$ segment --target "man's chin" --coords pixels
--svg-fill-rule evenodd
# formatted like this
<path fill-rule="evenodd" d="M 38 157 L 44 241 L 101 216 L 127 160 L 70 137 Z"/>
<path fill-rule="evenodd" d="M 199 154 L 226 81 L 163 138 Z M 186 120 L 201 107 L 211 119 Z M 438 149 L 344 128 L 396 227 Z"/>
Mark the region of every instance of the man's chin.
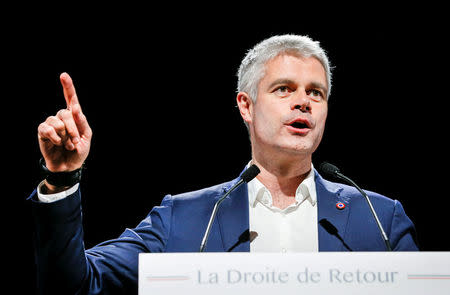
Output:
<path fill-rule="evenodd" d="M 307 155 L 312 155 L 312 154 L 315 149 L 312 145 L 305 143 L 298 143 L 296 144 L 289 144 L 282 146 L 281 145 L 280 151 L 287 154 L 304 156 Z"/>

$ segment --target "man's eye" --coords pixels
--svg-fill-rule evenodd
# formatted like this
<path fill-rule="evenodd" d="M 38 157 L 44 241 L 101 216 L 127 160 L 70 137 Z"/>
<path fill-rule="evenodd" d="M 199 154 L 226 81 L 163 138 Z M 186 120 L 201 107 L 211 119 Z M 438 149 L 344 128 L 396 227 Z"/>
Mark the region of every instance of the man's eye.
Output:
<path fill-rule="evenodd" d="M 282 96 L 287 96 L 291 91 L 289 87 L 287 86 L 282 86 L 278 87 L 275 91 L 274 90 L 275 94 Z"/>
<path fill-rule="evenodd" d="M 307 94 L 315 101 L 320 101 L 323 97 L 323 95 L 321 91 L 314 89 L 310 90 L 309 90 Z"/>

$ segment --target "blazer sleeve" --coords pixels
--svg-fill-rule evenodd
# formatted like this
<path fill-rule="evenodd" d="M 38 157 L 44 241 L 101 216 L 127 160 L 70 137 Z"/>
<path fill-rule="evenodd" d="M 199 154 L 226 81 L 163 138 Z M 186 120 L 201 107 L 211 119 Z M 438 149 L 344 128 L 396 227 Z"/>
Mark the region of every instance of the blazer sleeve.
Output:
<path fill-rule="evenodd" d="M 393 252 L 394 251 L 417 251 L 419 250 L 417 242 L 416 232 L 414 224 L 406 214 L 403 207 L 399 201 L 395 200 L 394 203 L 394 212 L 389 237 Z"/>
<path fill-rule="evenodd" d="M 172 196 L 165 197 L 160 206 L 154 207 L 145 219 L 134 229 L 126 229 L 120 237 L 102 243 L 88 250 L 85 250 L 83 236 L 81 200 L 80 189 L 75 193 L 62 200 L 51 203 L 42 203 L 38 201 L 35 192 L 31 195 L 32 209 L 35 221 L 35 253 L 39 294 L 137 294 L 138 262 L 138 254 L 144 252 L 164 252 L 169 234 L 172 208 Z"/>

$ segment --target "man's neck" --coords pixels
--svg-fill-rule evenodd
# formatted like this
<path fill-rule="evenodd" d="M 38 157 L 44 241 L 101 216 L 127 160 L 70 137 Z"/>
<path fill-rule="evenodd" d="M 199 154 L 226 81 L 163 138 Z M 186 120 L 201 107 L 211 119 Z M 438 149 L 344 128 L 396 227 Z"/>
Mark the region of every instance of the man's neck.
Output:
<path fill-rule="evenodd" d="M 295 202 L 295 194 L 297 189 L 300 184 L 307 176 L 311 169 L 311 157 L 299 160 L 281 161 L 258 159 L 254 157 L 252 163 L 257 165 L 261 171 L 257 178 L 270 192 L 272 196 L 273 206 L 283 209 Z"/>

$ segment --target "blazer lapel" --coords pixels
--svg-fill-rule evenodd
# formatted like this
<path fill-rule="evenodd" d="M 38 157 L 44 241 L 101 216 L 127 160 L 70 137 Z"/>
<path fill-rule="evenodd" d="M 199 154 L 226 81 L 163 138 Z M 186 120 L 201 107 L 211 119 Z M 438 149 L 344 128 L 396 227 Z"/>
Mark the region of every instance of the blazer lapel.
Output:
<path fill-rule="evenodd" d="M 219 228 L 222 238 L 224 251 L 243 252 L 250 252 L 249 231 L 249 216 L 248 193 L 247 183 L 241 185 L 222 202 L 217 214 L 217 219 L 219 224 Z M 223 194 L 224 193 L 240 179 L 236 179 L 230 183 L 230 185 L 224 188 Z"/>
<path fill-rule="evenodd" d="M 315 172 L 315 178 L 317 195 L 318 211 L 318 219 L 319 251 L 351 251 L 350 247 L 345 242 L 344 238 L 350 209 L 348 199 L 341 197 L 340 193 L 342 189 L 338 184 L 324 180 L 316 170 Z M 337 203 L 342 203 L 346 206 L 342 209 L 338 208 Z"/>

